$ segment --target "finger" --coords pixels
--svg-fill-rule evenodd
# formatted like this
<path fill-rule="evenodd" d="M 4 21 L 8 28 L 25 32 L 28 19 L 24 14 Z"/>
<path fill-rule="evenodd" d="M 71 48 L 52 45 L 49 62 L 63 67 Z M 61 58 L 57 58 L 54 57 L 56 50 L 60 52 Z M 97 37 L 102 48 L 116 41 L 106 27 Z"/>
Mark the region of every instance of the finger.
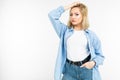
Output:
<path fill-rule="evenodd" d="M 79 67 L 85 67 L 85 64 L 83 64 Z"/>
<path fill-rule="evenodd" d="M 81 1 L 77 1 L 73 3 L 73 6 L 79 4 L 80 2 Z"/>

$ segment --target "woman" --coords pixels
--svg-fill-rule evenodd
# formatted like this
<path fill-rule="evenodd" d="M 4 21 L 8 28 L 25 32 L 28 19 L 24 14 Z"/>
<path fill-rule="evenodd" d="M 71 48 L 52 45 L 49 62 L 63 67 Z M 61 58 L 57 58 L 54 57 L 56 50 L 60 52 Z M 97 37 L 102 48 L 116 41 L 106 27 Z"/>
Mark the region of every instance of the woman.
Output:
<path fill-rule="evenodd" d="M 102 64 L 104 60 L 104 57 L 102 53 L 100 41 L 96 35 L 95 33 L 88 29 L 89 26 L 87 16 L 88 14 L 87 7 L 83 4 L 79 2 L 75 2 L 66 6 L 61 6 L 56 9 L 51 11 L 48 15 L 53 26 L 56 32 L 60 39 L 60 45 L 59 47 L 57 59 L 55 69 L 55 80 L 101 80 L 100 74 L 99 73 L 98 66 Z M 67 10 L 70 9 L 69 20 L 68 25 L 63 24 L 59 19 L 63 12 Z"/>

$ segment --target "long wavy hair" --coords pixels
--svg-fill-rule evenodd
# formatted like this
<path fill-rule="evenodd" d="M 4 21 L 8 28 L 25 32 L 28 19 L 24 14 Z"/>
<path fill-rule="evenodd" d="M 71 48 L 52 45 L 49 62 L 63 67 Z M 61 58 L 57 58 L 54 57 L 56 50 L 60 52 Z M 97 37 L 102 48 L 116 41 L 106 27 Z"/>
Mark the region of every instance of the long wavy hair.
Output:
<path fill-rule="evenodd" d="M 76 5 L 72 7 L 71 8 L 69 13 L 70 15 L 71 10 L 76 7 L 79 8 L 80 11 L 82 15 L 82 29 L 84 29 L 84 30 L 88 28 L 89 27 L 88 14 L 88 10 L 86 6 L 83 4 L 81 3 Z M 72 23 L 70 21 L 70 17 L 68 23 L 69 24 L 67 24 L 69 28 L 73 27 Z"/>

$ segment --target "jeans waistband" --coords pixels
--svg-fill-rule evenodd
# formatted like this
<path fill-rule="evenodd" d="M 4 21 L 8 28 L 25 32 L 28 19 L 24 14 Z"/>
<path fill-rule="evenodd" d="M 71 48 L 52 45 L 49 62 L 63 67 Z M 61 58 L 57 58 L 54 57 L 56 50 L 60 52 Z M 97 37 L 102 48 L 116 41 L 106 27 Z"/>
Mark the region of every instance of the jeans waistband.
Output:
<path fill-rule="evenodd" d="M 70 65 L 71 64 L 75 65 L 80 66 L 86 62 L 88 62 L 90 60 L 91 56 L 90 54 L 88 57 L 81 61 L 79 61 L 75 62 L 68 59 L 66 59 L 66 63 L 67 61 Z"/>

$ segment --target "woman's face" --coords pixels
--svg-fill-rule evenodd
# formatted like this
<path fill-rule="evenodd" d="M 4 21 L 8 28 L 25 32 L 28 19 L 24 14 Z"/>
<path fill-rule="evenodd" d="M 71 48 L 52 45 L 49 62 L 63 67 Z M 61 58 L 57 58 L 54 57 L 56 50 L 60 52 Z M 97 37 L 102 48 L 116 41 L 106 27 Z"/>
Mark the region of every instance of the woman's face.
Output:
<path fill-rule="evenodd" d="M 78 7 L 75 7 L 71 9 L 70 14 L 70 21 L 74 27 L 75 26 L 80 25 L 82 21 L 82 16 L 80 11 Z"/>

